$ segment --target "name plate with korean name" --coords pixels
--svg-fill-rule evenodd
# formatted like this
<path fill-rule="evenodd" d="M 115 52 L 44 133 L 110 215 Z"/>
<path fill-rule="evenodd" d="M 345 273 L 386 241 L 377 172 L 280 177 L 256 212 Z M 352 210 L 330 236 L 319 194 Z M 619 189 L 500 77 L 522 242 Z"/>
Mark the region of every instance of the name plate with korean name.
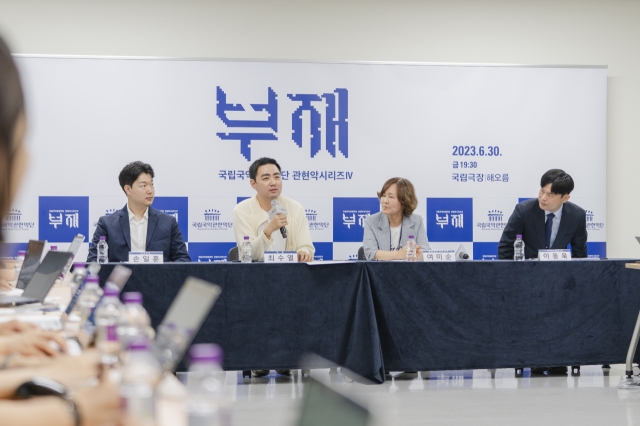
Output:
<path fill-rule="evenodd" d="M 154 251 L 152 252 L 129 252 L 129 263 L 144 264 L 163 264 L 163 251 Z"/>
<path fill-rule="evenodd" d="M 297 252 L 293 251 L 264 251 L 264 263 L 298 263 Z"/>
<path fill-rule="evenodd" d="M 456 250 L 424 250 L 423 253 L 423 260 L 426 262 L 455 262 L 455 256 Z"/>
<path fill-rule="evenodd" d="M 571 250 L 567 249 L 543 249 L 539 251 L 539 258 L 538 256 L 539 261 L 566 261 L 572 259 L 571 254 Z"/>

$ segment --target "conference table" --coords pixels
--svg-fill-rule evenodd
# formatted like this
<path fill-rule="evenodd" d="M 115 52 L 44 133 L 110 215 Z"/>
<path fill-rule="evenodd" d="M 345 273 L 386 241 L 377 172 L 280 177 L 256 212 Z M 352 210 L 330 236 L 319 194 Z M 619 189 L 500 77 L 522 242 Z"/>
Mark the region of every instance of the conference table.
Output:
<path fill-rule="evenodd" d="M 300 368 L 300 358 L 311 352 L 352 371 L 374 383 L 384 383 L 386 371 L 419 371 L 506 368 L 623 363 L 640 306 L 640 276 L 624 266 L 633 259 L 553 262 L 525 261 L 409 262 L 322 262 L 291 264 L 255 263 L 174 263 L 158 265 L 129 264 L 133 272 L 123 291 L 141 291 L 154 328 L 159 324 L 187 275 L 221 285 L 222 293 L 195 338 L 194 343 L 212 342 L 220 344 L 224 350 L 224 370 Z M 104 264 L 100 272 L 102 284 L 116 264 Z"/>

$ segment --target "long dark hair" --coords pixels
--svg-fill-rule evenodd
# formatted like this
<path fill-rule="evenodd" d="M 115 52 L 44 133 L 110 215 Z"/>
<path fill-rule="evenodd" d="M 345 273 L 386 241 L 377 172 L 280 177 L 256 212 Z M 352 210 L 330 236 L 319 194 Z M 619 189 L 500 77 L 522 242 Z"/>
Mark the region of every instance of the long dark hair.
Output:
<path fill-rule="evenodd" d="M 18 70 L 7 45 L 0 36 L 0 223 L 4 220 L 4 216 L 10 207 L 12 165 L 15 153 L 19 147 L 14 145 L 14 141 L 17 122 L 24 111 L 24 98 Z"/>

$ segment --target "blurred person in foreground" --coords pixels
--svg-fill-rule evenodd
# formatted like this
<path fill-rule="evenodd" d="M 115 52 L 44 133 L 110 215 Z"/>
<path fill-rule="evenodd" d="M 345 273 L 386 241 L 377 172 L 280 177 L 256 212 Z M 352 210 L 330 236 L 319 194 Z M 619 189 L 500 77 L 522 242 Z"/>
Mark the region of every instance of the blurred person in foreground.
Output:
<path fill-rule="evenodd" d="M 423 219 L 420 215 L 414 213 L 418 203 L 413 184 L 406 179 L 396 177 L 390 179 L 385 182 L 380 192 L 377 193 L 381 206 L 380 212 L 367 217 L 364 222 L 364 233 L 363 246 L 366 260 L 406 260 L 406 244 L 410 235 L 414 236 L 416 243 L 416 255 L 419 260 L 423 260 L 423 250 L 430 250 Z"/>
<path fill-rule="evenodd" d="M 120 401 L 117 388 L 112 383 L 104 382 L 90 388 L 86 387 L 87 380 L 98 377 L 101 357 L 95 352 L 90 351 L 77 358 L 62 354 L 58 355 L 44 349 L 43 342 L 55 341 L 64 352 L 64 341 L 52 333 L 46 334 L 34 327 L 13 321 L 0 326 L 0 360 L 0 424 L 13 426 L 46 424 L 50 426 L 63 425 L 91 426 L 96 425 L 112 425 L 121 423 Z M 15 196 L 27 164 L 27 154 L 23 141 L 26 129 L 26 120 L 23 94 L 18 71 L 9 49 L 0 37 L 0 222 L 4 219 Z M 56 381 L 65 387 L 68 398 L 46 396 L 19 401 L 9 400 L 20 385 L 37 377 L 46 377 Z M 36 356 L 26 356 L 31 350 Z M 10 368 L 14 366 L 23 368 Z"/>

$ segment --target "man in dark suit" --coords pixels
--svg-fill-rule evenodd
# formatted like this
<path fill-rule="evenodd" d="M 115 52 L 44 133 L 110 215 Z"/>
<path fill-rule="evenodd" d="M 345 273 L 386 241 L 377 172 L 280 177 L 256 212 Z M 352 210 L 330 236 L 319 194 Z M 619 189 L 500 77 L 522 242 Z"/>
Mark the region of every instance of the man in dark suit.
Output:
<path fill-rule="evenodd" d="M 539 249 L 565 249 L 570 242 L 573 258 L 587 258 L 587 244 L 586 215 L 585 210 L 568 201 L 575 184 L 570 175 L 559 169 L 553 169 L 546 172 L 541 178 L 540 189 L 537 199 L 530 199 L 517 204 L 502 234 L 498 249 L 498 259 L 514 259 L 514 243 L 516 235 L 520 234 L 525 244 L 525 258 L 537 258 Z M 531 374 L 544 374 L 547 370 L 549 374 L 567 374 L 567 366 L 556 367 L 536 367 L 531 369 Z"/>
<path fill-rule="evenodd" d="M 537 258 L 539 249 L 565 249 L 570 242 L 573 258 L 587 258 L 587 238 L 585 210 L 568 201 L 575 184 L 570 175 L 559 169 L 553 169 L 546 172 L 541 179 L 541 188 L 537 199 L 526 200 L 517 205 L 506 226 L 501 237 L 498 249 L 498 259 L 514 259 L 514 243 L 518 234 L 522 235 L 525 246 L 525 258 Z"/>
<path fill-rule="evenodd" d="M 154 199 L 155 191 L 153 183 L 154 173 L 152 167 L 148 164 L 137 161 L 129 164 L 123 168 L 119 176 L 120 185 L 127 196 L 127 205 L 122 209 L 108 216 L 104 216 L 99 219 L 86 262 L 97 261 L 97 245 L 101 236 L 105 236 L 108 246 L 108 256 L 109 262 L 128 262 L 130 251 L 163 251 L 164 262 L 190 262 L 191 260 L 178 225 L 175 218 L 151 207 Z"/>

